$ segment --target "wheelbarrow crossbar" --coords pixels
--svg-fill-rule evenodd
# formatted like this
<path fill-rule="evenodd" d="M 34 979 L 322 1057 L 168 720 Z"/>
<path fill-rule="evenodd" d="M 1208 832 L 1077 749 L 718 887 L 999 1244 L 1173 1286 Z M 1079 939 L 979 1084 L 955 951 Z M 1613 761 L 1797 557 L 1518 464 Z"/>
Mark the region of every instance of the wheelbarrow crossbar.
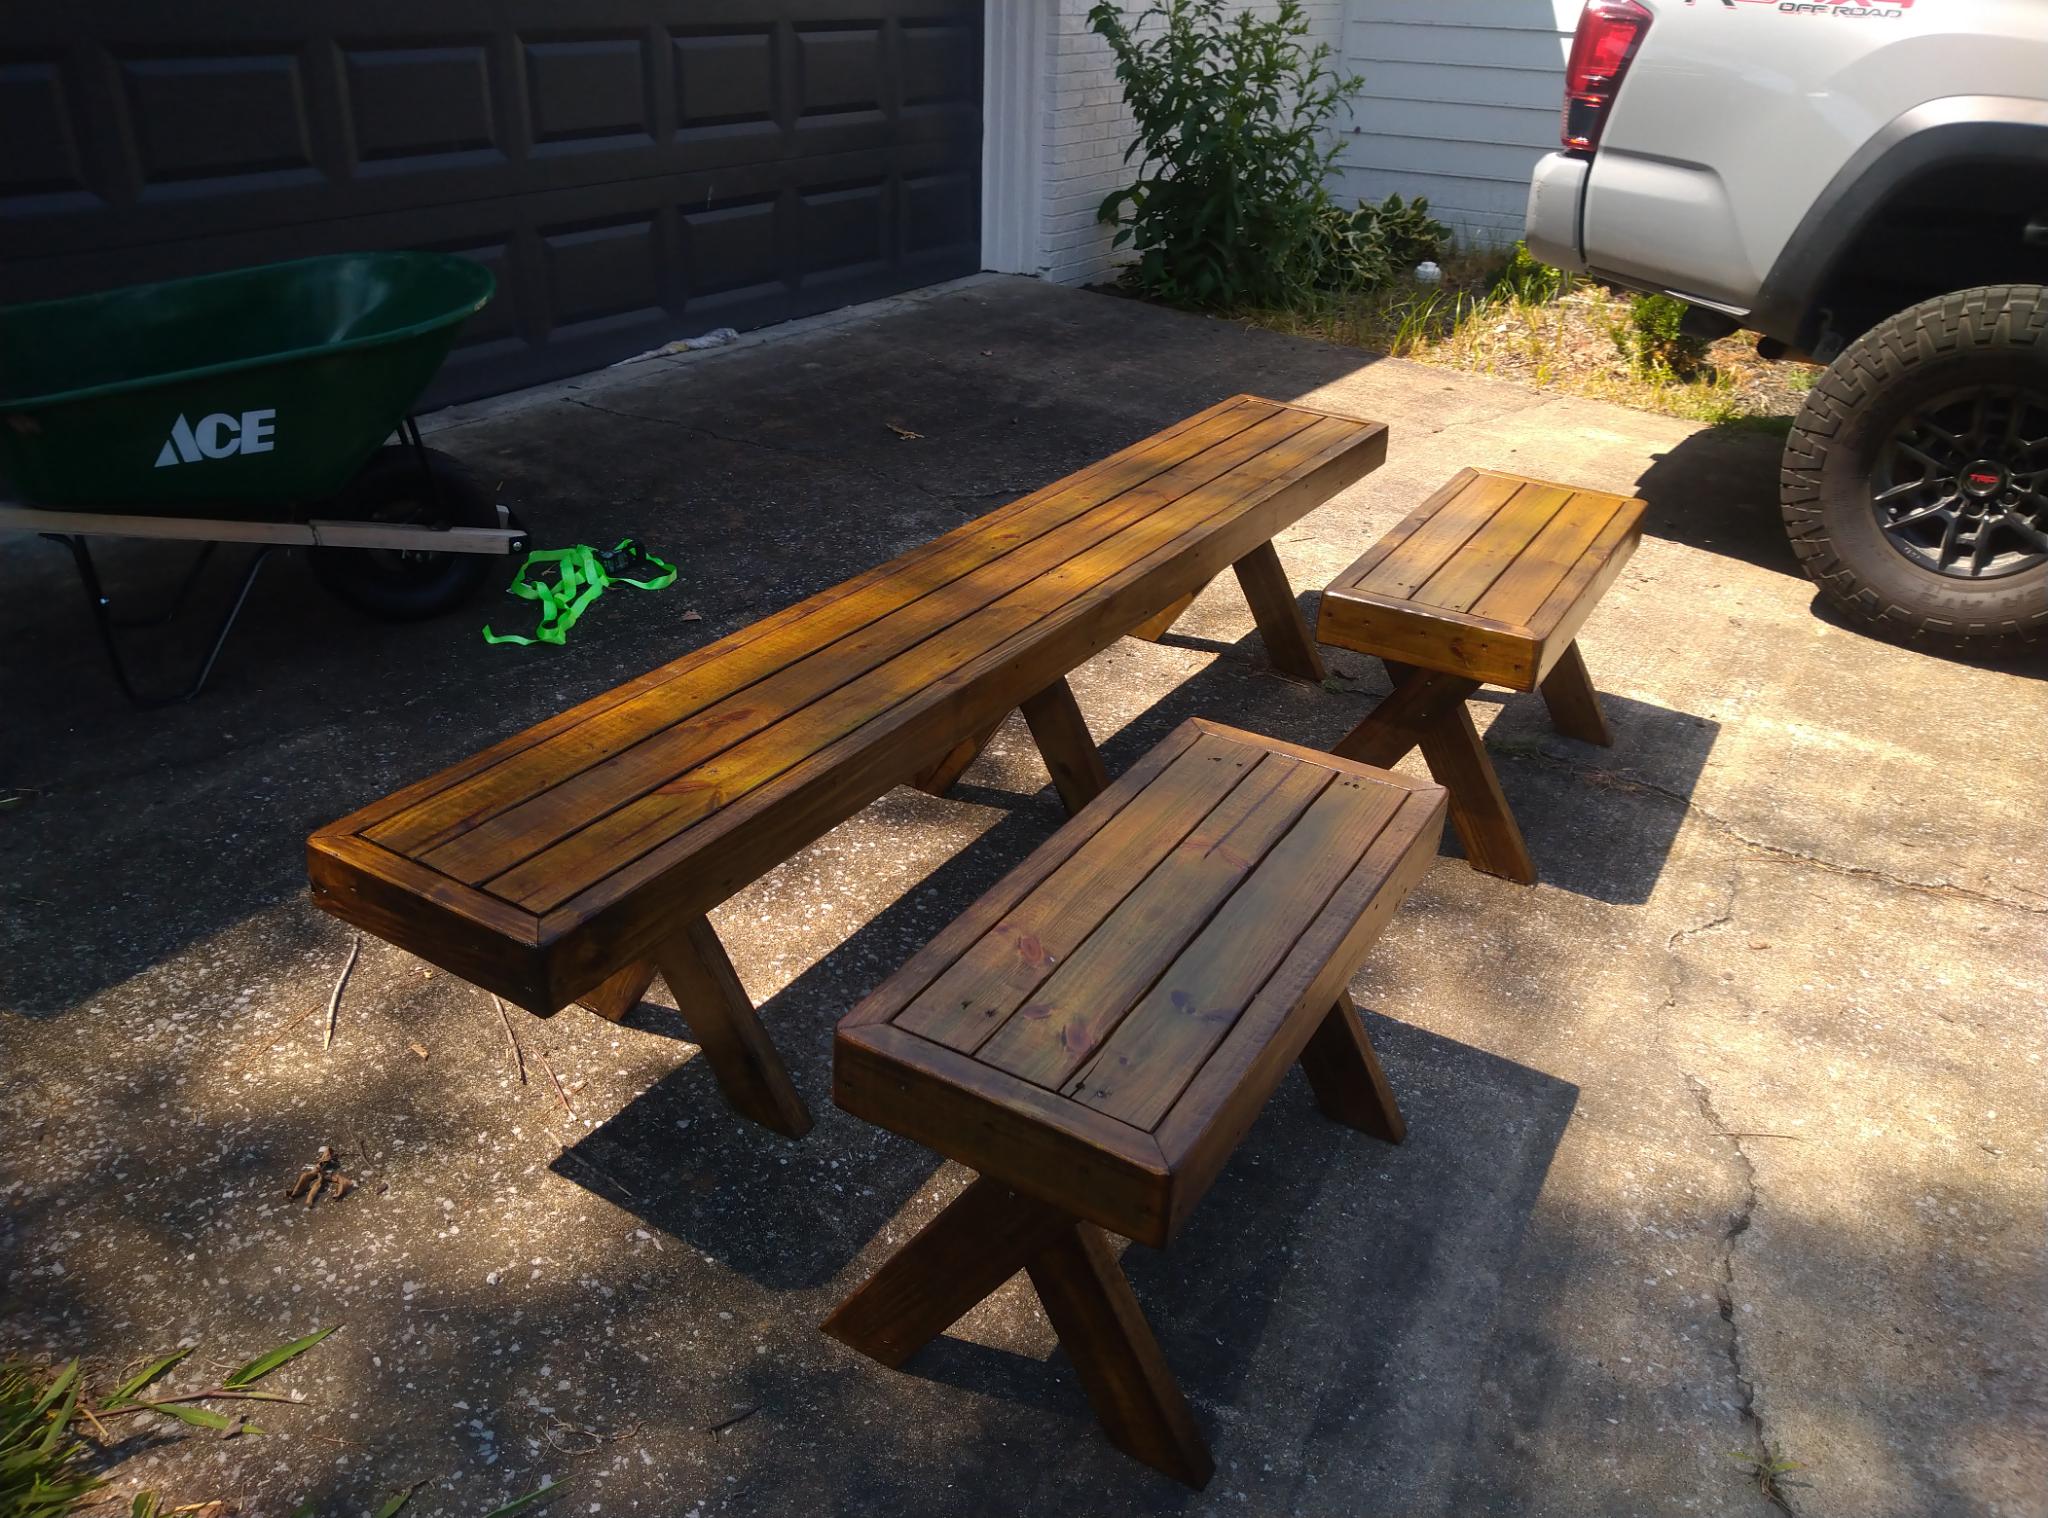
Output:
<path fill-rule="evenodd" d="M 452 553 L 508 555 L 526 550 L 527 533 L 510 525 L 507 514 L 500 508 L 502 526 L 490 528 L 315 519 L 302 522 L 241 520 L 98 513 L 45 509 L 0 503 L 0 532 L 12 531 L 57 537 L 106 536 L 202 542 L 228 542 L 288 546 L 430 551 Z"/>

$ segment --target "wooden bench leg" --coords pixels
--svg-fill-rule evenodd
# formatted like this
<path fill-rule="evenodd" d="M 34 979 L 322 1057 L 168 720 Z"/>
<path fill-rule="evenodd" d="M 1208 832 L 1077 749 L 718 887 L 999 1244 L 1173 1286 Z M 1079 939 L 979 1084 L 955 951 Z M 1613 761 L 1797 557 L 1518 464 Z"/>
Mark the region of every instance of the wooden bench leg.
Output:
<path fill-rule="evenodd" d="M 1023 703 L 1021 710 L 1069 814 L 1077 813 L 1109 784 L 1101 757 L 1067 681 L 1063 677 Z"/>
<path fill-rule="evenodd" d="M 1134 627 L 1128 635 L 1139 640 L 1155 642 L 1165 635 L 1179 618 L 1192 604 L 1199 592 L 1191 592 L 1171 603 L 1159 613 Z"/>
<path fill-rule="evenodd" d="M 1298 1059 L 1321 1111 L 1332 1119 L 1392 1143 L 1401 1143 L 1407 1129 L 1392 1091 L 1366 1035 L 1355 1005 L 1348 992 L 1341 995 L 1311 1036 Z"/>
<path fill-rule="evenodd" d="M 826 1333 L 888 1366 L 898 1366 L 1021 1269 L 1025 1270 L 1110 1440 L 1130 1455 L 1199 1490 L 1214 1471 L 1209 1452 L 1102 1230 L 986 1179 L 979 1178 L 834 1310 L 822 1325 Z"/>
<path fill-rule="evenodd" d="M 1131 1456 L 1196 1490 L 1204 1488 L 1214 1472 L 1211 1454 L 1103 1231 L 1091 1224 L 1076 1222 L 1026 1260 L 1026 1268 L 1043 1306 L 1111 1442 Z"/>
<path fill-rule="evenodd" d="M 578 1000 L 577 1004 L 607 1020 L 616 1023 L 625 1019 L 643 999 L 657 972 L 653 961 L 642 961 L 625 967 Z"/>
<path fill-rule="evenodd" d="M 822 1325 L 824 1332 L 891 1368 L 897 1367 L 1024 1267 L 1027 1257 L 1072 1224 L 1071 1220 L 1046 1204 L 1020 1196 L 997 1183 L 978 1178 L 835 1309 Z"/>
<path fill-rule="evenodd" d="M 1476 869 L 1527 885 L 1538 878 L 1519 829 L 1464 702 L 1480 686 L 1477 680 L 1387 663 L 1397 682 L 1394 690 L 1335 746 L 1334 753 L 1362 762 L 1388 768 L 1419 744 L 1432 776 L 1449 791 L 1450 817 L 1470 862 Z"/>
<path fill-rule="evenodd" d="M 1311 636 L 1274 547 L 1270 540 L 1235 563 L 1234 568 L 1274 667 L 1284 673 L 1312 682 L 1322 682 L 1327 672 L 1316 643 Z"/>
<path fill-rule="evenodd" d="M 914 777 L 910 783 L 915 788 L 935 796 L 944 796 L 986 748 L 1002 725 L 1003 718 L 999 718 L 984 730 L 958 743 L 937 761 Z"/>
<path fill-rule="evenodd" d="M 1574 639 L 1539 686 L 1554 726 L 1562 735 L 1600 746 L 1612 746 L 1613 739 L 1578 645 Z"/>
<path fill-rule="evenodd" d="M 802 1137 L 813 1122 L 712 927 L 699 915 L 656 949 L 655 962 L 731 1106 L 742 1115 L 788 1137 Z"/>

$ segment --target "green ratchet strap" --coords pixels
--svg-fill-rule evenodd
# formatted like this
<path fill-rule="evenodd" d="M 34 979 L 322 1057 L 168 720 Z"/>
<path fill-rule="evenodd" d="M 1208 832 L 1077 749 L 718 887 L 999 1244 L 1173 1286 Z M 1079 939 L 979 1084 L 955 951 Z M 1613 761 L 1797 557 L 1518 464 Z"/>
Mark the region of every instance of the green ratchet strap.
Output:
<path fill-rule="evenodd" d="M 487 625 L 482 633 L 486 643 L 528 645 L 537 641 L 561 646 L 583 611 L 612 584 L 623 584 L 650 591 L 664 588 L 676 580 L 676 568 L 647 551 L 637 540 L 627 537 L 611 550 L 598 551 L 585 544 L 564 549 L 530 552 L 507 588 L 507 594 L 540 603 L 541 620 L 532 637 L 497 633 Z M 529 571 L 551 564 L 558 566 L 556 580 L 528 579 Z M 643 567 L 654 572 L 645 578 L 626 572 Z"/>

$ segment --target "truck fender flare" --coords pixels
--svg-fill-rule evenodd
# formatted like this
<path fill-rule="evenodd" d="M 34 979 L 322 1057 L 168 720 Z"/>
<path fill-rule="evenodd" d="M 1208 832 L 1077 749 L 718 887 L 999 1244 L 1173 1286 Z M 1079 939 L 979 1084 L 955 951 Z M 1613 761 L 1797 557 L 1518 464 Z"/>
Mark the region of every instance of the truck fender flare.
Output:
<path fill-rule="evenodd" d="M 1952 162 L 2005 162 L 2030 165 L 2044 174 L 2043 204 L 2048 204 L 2048 102 L 2016 96 L 1947 96 L 1910 108 L 1882 127 L 1849 160 L 1809 208 L 1763 281 L 1748 326 L 1807 352 L 1821 336 L 1822 314 L 1813 299 L 1836 272 L 1846 249 L 1852 246 L 1896 189 L 1925 171 Z"/>

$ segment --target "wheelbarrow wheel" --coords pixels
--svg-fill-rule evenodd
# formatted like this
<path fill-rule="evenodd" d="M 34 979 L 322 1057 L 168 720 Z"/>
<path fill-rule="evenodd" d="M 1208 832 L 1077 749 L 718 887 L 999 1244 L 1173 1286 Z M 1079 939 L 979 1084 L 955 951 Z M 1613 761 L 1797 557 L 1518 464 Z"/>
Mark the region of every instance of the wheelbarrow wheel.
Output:
<path fill-rule="evenodd" d="M 473 594 L 491 572 L 492 556 L 424 550 L 318 548 L 310 551 L 314 575 L 329 592 L 361 610 L 389 620 L 422 620 L 452 609 Z M 341 519 L 449 527 L 498 527 L 495 502 L 460 462 L 439 450 L 391 446 L 381 449 L 333 502 L 332 513 Z"/>

